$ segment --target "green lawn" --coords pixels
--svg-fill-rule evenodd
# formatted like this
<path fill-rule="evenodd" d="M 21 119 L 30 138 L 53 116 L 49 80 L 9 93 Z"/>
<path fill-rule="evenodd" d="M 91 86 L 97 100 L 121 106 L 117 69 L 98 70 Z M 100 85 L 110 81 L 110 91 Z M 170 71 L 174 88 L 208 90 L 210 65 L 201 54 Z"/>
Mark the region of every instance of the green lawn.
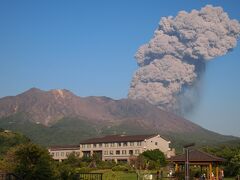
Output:
<path fill-rule="evenodd" d="M 137 175 L 135 172 L 131 172 L 115 171 L 110 170 L 112 169 L 107 169 L 105 170 L 97 170 L 92 172 L 97 173 L 103 173 L 103 180 L 137 180 Z M 224 178 L 224 180 L 235 180 L 235 178 Z M 144 170 L 141 174 L 147 174 Z M 150 174 L 154 174 L 157 172 L 153 172 Z M 165 179 L 169 179 L 167 178 L 163 178 L 163 180 Z"/>
<path fill-rule="evenodd" d="M 103 173 L 103 180 L 137 180 L 137 174 L 133 172 L 124 172 L 120 171 L 104 170 L 97 170 L 93 172 L 96 173 Z"/>

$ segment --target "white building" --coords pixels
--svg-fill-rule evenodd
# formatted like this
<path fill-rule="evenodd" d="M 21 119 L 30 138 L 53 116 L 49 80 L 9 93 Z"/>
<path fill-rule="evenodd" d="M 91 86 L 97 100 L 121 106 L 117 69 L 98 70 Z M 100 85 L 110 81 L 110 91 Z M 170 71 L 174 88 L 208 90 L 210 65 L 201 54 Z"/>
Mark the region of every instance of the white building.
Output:
<path fill-rule="evenodd" d="M 103 159 L 101 160 L 113 160 L 117 162 L 125 161 L 125 162 L 129 161 L 129 158 L 133 156 L 137 156 L 143 152 L 147 150 L 151 150 L 158 149 L 164 153 L 166 157 L 170 157 L 175 155 L 175 151 L 169 148 L 170 141 L 168 141 L 163 138 L 159 135 L 134 135 L 130 136 L 120 135 L 112 135 L 110 136 L 106 136 L 101 138 L 97 138 L 89 139 L 85 141 L 80 144 L 80 157 L 86 156 L 88 157 L 96 153 Z"/>
<path fill-rule="evenodd" d="M 49 147 L 48 150 L 53 159 L 61 162 L 62 161 L 66 159 L 68 158 L 66 157 L 68 157 L 70 153 L 76 153 L 77 156 L 79 156 L 80 152 L 79 145 L 74 145 L 70 146 L 70 145 L 68 146 L 57 146 Z"/>

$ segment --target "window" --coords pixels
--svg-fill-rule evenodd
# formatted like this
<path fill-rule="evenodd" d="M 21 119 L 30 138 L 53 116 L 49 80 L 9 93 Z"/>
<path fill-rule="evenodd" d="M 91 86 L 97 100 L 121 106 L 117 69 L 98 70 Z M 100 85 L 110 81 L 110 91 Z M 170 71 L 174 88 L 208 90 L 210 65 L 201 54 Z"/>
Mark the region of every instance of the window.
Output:
<path fill-rule="evenodd" d="M 105 143 L 105 147 L 108 147 L 108 143 Z"/>
<path fill-rule="evenodd" d="M 56 152 L 56 156 L 59 156 L 59 152 Z"/>
<path fill-rule="evenodd" d="M 129 154 L 132 155 L 133 155 L 133 150 L 129 150 Z"/>
<path fill-rule="evenodd" d="M 61 156 L 64 156 L 64 152 L 61 152 Z"/>
<path fill-rule="evenodd" d="M 139 150 L 135 150 L 135 154 L 137 155 L 141 152 Z"/>
<path fill-rule="evenodd" d="M 85 148 L 85 144 L 84 145 L 83 143 L 82 148 Z"/>
<path fill-rule="evenodd" d="M 68 152 L 66 152 L 66 156 L 69 156 L 70 153 Z"/>
<path fill-rule="evenodd" d="M 158 144 L 158 142 L 155 142 L 156 147 Z"/>
<path fill-rule="evenodd" d="M 134 146 L 134 142 L 130 142 L 130 146 Z"/>
<path fill-rule="evenodd" d="M 122 154 L 126 154 L 126 150 L 122 150 Z"/>
<path fill-rule="evenodd" d="M 121 142 L 116 145 L 119 147 L 121 147 Z"/>
<path fill-rule="evenodd" d="M 113 155 L 113 151 L 111 149 L 109 154 L 112 155 Z"/>
<path fill-rule="evenodd" d="M 104 155 L 108 155 L 108 151 L 104 151 Z"/>
<path fill-rule="evenodd" d="M 98 146 L 95 144 L 93 144 L 93 148 L 96 148 Z"/>
<path fill-rule="evenodd" d="M 99 147 L 102 147 L 102 143 L 99 143 Z"/>
<path fill-rule="evenodd" d="M 137 146 L 141 146 L 141 142 L 137 142 Z"/>
<path fill-rule="evenodd" d="M 120 150 L 116 150 L 116 155 L 119 155 L 120 154 Z"/>
<path fill-rule="evenodd" d="M 87 148 L 91 148 L 91 144 L 87 144 Z"/>
<path fill-rule="evenodd" d="M 127 146 L 129 144 L 127 142 L 123 142 L 123 146 Z"/>
<path fill-rule="evenodd" d="M 115 143 L 111 143 L 111 147 L 114 147 L 115 145 Z"/>

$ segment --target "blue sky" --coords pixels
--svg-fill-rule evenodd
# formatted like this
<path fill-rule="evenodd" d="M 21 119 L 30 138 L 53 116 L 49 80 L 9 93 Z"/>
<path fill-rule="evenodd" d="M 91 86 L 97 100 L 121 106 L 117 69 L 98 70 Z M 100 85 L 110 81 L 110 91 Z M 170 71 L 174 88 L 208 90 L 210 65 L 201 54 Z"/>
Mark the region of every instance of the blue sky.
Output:
<path fill-rule="evenodd" d="M 133 73 L 137 68 L 134 55 L 139 46 L 149 41 L 162 16 L 174 16 L 181 10 L 199 9 L 207 4 L 223 7 L 230 17 L 240 21 L 240 9 L 239 2 L 234 0 L 224 1 L 184 1 L 134 0 L 123 0 L 119 1 L 105 0 L 85 0 L 80 1 L 42 0 L 33 1 L 1 0 L 0 5 L 0 82 L 1 86 L 0 97 L 18 94 L 32 87 L 36 87 L 44 90 L 55 89 L 68 89 L 80 96 L 107 96 L 115 99 L 126 98 Z M 237 47 L 230 53 L 209 62 L 203 81 L 201 98 L 195 111 L 185 117 L 206 128 L 220 133 L 240 136 L 240 73 L 239 69 L 240 65 L 240 41 Z"/>

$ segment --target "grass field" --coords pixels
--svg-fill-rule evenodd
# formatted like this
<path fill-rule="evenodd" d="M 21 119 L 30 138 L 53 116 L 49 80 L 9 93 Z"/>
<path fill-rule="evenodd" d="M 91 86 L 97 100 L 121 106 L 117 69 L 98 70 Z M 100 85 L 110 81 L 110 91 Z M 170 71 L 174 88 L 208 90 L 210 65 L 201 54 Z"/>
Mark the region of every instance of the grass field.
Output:
<path fill-rule="evenodd" d="M 137 180 L 137 176 L 138 177 L 136 173 L 135 172 L 131 172 L 115 171 L 110 170 L 112 169 L 107 169 L 105 170 L 97 170 L 92 172 L 97 173 L 103 173 L 103 180 Z M 224 180 L 235 180 L 235 178 L 224 178 Z M 146 172 L 142 172 L 139 174 L 147 174 L 146 173 Z M 163 180 L 166 180 L 170 178 L 168 178 L 163 178 Z M 155 174 L 155 172 L 152 172 L 152 174 Z M 140 179 L 141 179 L 141 175 L 140 175 Z"/>
<path fill-rule="evenodd" d="M 103 173 L 103 180 L 137 180 L 137 174 L 133 172 L 126 172 L 120 171 L 104 170 L 98 170 L 93 172 L 98 173 Z"/>
<path fill-rule="evenodd" d="M 103 173 L 103 180 L 137 180 L 139 176 L 139 179 L 143 179 L 144 174 L 145 175 L 152 174 L 153 176 L 153 180 L 157 179 L 156 178 L 156 171 L 148 171 L 144 170 L 140 172 L 138 172 L 138 176 L 136 172 L 132 172 L 116 171 L 112 171 L 111 169 L 108 169 L 104 170 L 97 170 L 92 172 L 97 173 Z M 163 180 L 165 179 L 164 177 Z"/>

